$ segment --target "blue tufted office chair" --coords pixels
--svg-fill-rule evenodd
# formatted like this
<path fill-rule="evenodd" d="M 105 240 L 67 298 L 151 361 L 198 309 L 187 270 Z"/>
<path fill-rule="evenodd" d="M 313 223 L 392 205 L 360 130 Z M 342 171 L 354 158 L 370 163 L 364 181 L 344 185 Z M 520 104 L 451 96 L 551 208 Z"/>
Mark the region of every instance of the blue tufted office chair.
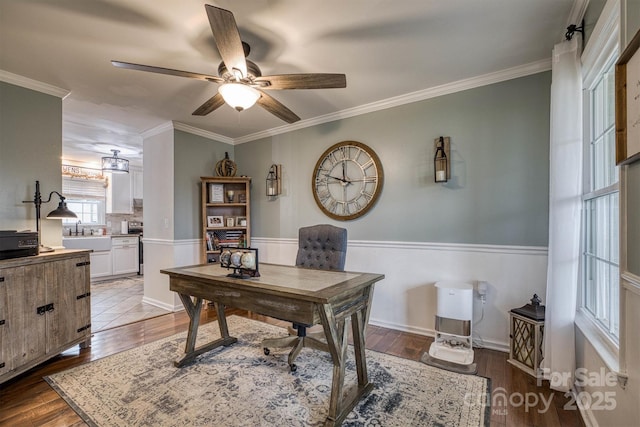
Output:
<path fill-rule="evenodd" d="M 347 230 L 327 224 L 299 228 L 299 244 L 296 259 L 296 266 L 305 268 L 344 271 L 347 246 Z M 270 353 L 269 347 L 293 347 L 288 357 L 288 362 L 291 372 L 295 372 L 297 368 L 293 362 L 303 347 L 324 351 L 328 351 L 328 346 L 323 340 L 324 334 L 321 329 L 317 332 L 308 332 L 307 328 L 311 325 L 303 325 L 294 323 L 289 336 L 265 339 L 262 343 L 265 356 Z"/>

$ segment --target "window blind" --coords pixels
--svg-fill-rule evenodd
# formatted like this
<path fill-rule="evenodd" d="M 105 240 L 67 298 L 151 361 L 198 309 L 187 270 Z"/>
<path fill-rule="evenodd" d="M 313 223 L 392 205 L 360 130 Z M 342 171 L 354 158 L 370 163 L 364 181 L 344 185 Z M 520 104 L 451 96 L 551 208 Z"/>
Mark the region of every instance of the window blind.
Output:
<path fill-rule="evenodd" d="M 67 177 L 63 177 L 62 190 L 62 194 L 69 199 L 99 199 L 104 200 L 106 196 L 106 191 L 105 184 L 103 181 L 80 179 Z"/>

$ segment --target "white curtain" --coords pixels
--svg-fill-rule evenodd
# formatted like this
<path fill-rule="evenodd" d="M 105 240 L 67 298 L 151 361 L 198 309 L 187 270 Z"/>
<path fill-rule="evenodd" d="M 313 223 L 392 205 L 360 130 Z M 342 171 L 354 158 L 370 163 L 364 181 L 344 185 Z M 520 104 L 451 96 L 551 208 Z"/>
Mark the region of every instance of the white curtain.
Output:
<path fill-rule="evenodd" d="M 551 108 L 550 127 L 550 178 L 548 263 L 544 339 L 544 357 L 542 365 L 545 378 L 550 379 L 552 388 L 565 392 L 572 388 L 575 368 L 574 323 L 576 308 L 580 251 L 582 176 L 582 83 L 578 37 L 570 41 L 564 41 L 553 48 L 552 61 Z"/>

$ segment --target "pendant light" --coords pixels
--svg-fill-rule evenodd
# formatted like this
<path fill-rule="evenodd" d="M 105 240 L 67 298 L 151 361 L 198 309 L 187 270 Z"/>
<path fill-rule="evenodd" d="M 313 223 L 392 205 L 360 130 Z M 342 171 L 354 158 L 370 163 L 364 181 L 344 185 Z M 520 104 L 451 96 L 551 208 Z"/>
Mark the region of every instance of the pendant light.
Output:
<path fill-rule="evenodd" d="M 123 173 L 129 173 L 129 160 L 124 159 L 118 157 L 119 150 L 112 149 L 113 155 L 112 157 L 102 157 L 102 172 Z"/>

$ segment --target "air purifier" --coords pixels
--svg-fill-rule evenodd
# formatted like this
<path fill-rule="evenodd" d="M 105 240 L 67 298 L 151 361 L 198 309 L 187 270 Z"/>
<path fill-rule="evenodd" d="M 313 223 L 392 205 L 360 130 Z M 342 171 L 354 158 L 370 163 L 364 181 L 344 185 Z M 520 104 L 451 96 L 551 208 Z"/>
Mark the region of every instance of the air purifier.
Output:
<path fill-rule="evenodd" d="M 435 319 L 435 338 L 429 349 L 428 353 L 424 354 L 421 360 L 426 363 L 438 367 L 464 373 L 476 373 L 472 343 L 473 299 L 473 284 L 454 282 L 437 282 L 435 286 L 437 294 L 437 307 Z"/>

